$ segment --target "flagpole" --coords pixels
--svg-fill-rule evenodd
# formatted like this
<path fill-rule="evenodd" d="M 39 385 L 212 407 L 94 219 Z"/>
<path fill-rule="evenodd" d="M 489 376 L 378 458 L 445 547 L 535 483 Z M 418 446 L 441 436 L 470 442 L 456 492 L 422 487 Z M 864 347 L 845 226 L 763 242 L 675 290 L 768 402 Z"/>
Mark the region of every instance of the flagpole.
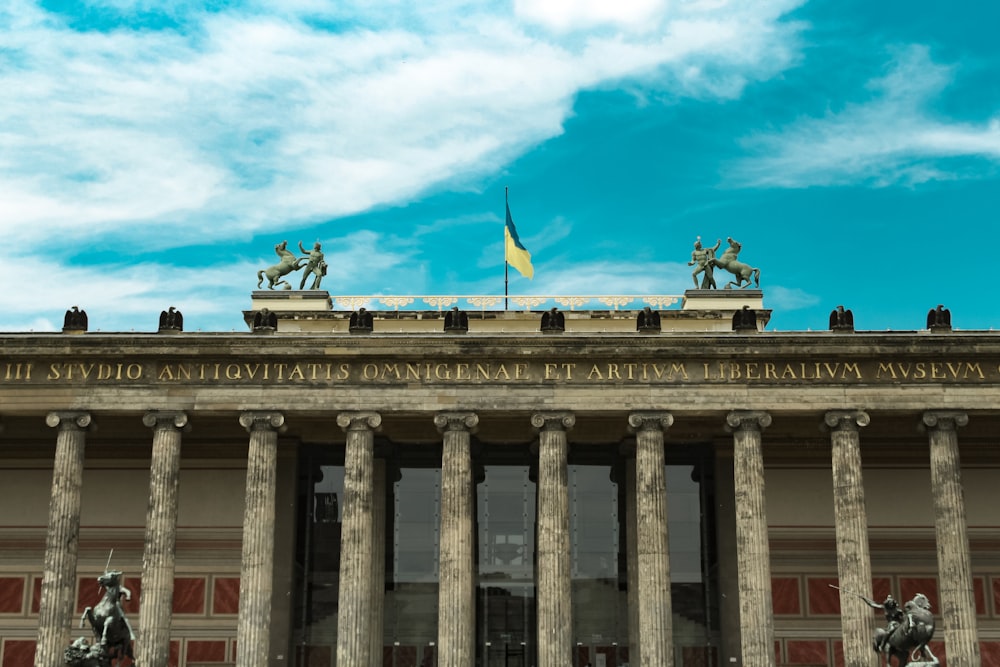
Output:
<path fill-rule="evenodd" d="M 504 236 L 504 263 L 505 273 L 504 279 L 505 289 L 504 310 L 508 311 L 508 295 L 509 273 L 509 265 L 507 261 L 507 244 L 506 237 L 508 232 L 506 230 L 506 219 L 505 217 L 504 226 L 505 231 Z M 509 206 L 508 197 L 508 187 L 505 185 L 505 210 L 507 210 Z"/>

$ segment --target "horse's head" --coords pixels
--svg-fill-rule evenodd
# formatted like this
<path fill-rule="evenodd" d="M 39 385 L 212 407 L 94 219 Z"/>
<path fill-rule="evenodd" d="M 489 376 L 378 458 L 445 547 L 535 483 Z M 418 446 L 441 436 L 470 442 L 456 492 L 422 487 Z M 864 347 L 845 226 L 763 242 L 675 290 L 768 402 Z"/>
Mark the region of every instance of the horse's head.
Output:
<path fill-rule="evenodd" d="M 105 589 L 109 589 L 115 587 L 120 587 L 123 573 L 122 571 L 111 571 L 109 570 L 97 578 L 98 583 Z"/>

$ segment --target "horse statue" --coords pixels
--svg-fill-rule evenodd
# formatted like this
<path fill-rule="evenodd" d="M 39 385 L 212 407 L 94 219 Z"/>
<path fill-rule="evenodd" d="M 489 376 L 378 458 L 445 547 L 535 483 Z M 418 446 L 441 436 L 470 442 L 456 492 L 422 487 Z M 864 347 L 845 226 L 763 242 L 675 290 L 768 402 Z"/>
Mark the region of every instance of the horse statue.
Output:
<path fill-rule="evenodd" d="M 733 274 L 737 280 L 728 283 L 724 289 L 730 289 L 735 285 L 738 289 L 746 282 L 745 287 L 749 287 L 752 279 L 755 287 L 759 287 L 760 270 L 742 262 L 738 261 L 738 255 L 742 248 L 742 244 L 727 236 L 728 247 L 720 257 L 709 259 L 710 266 L 721 268 Z"/>
<path fill-rule="evenodd" d="M 287 241 L 283 241 L 274 247 L 276 253 L 280 259 L 279 263 L 257 272 L 258 278 L 258 288 L 261 287 L 265 276 L 268 278 L 268 289 L 275 289 L 277 286 L 284 285 L 284 289 L 291 289 L 291 284 L 284 280 L 283 277 L 294 271 L 301 269 L 304 262 L 308 262 L 308 258 L 297 258 L 291 251 L 287 250 Z"/>
<path fill-rule="evenodd" d="M 932 639 L 935 627 L 929 599 L 925 595 L 918 593 L 913 599 L 905 604 L 903 609 L 899 610 L 897 605 L 890 607 L 889 602 L 895 603 L 890 596 L 885 604 L 881 605 L 865 598 L 871 607 L 886 609 L 888 628 L 877 628 L 873 640 L 873 648 L 875 652 L 884 655 L 887 666 L 891 667 L 893 658 L 896 658 L 896 667 L 905 667 L 909 664 L 914 665 L 936 665 L 940 663 L 929 649 L 928 644 Z M 918 663 L 912 662 L 919 659 L 928 661 Z"/>
<path fill-rule="evenodd" d="M 107 570 L 96 580 L 105 591 L 102 600 L 94 607 L 86 607 L 79 623 L 83 627 L 84 621 L 89 621 L 95 637 L 95 645 L 100 647 L 101 658 L 109 667 L 113 664 L 122 666 L 126 658 L 135 663 L 131 643 L 136 638 L 131 626 L 124 614 L 120 601 L 121 596 L 125 596 L 126 600 L 131 600 L 131 591 L 120 583 L 124 572 Z"/>

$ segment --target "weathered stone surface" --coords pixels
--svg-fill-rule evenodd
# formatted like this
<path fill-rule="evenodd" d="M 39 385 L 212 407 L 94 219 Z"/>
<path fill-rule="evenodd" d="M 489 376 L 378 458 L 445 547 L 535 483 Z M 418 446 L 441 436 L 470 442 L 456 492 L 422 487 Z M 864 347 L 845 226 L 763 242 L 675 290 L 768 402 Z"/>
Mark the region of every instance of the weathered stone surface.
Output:
<path fill-rule="evenodd" d="M 337 424 L 347 432 L 341 535 L 341 557 L 337 646 L 337 667 L 370 667 L 373 600 L 371 557 L 374 539 L 373 503 L 374 483 L 374 433 L 381 423 L 381 415 L 373 412 L 345 412 L 337 415 Z"/>
<path fill-rule="evenodd" d="M 727 423 L 734 433 L 734 476 L 735 480 L 737 545 L 738 549 L 742 667 L 772 667 L 774 662 L 774 629 L 773 624 L 768 531 L 761 438 L 761 430 L 771 424 L 769 413 L 757 411 L 732 411 L 727 417 Z"/>
<path fill-rule="evenodd" d="M 976 621 L 976 613 L 964 496 L 962 488 L 957 429 L 968 424 L 968 414 L 958 411 L 928 411 L 923 414 L 922 423 L 929 435 L 931 476 L 934 504 L 939 576 L 939 591 L 944 639 L 947 649 L 947 662 L 950 667 L 979 667 L 981 660 Z"/>
<path fill-rule="evenodd" d="M 441 493 L 438 625 L 438 667 L 472 667 L 475 659 L 475 582 L 473 528 L 475 512 L 471 450 L 471 434 L 478 423 L 478 416 L 473 413 L 443 413 L 435 416 L 435 425 L 443 434 L 443 447 Z"/>
<path fill-rule="evenodd" d="M 636 434 L 636 507 L 639 602 L 639 643 L 641 659 L 636 665 L 672 667 L 674 651 L 672 627 L 672 612 L 667 520 L 667 503 L 664 461 L 664 431 L 673 424 L 673 416 L 669 413 L 633 413 L 629 415 L 629 426 Z"/>
<path fill-rule="evenodd" d="M 240 595 L 237 637 L 237 667 L 262 667 L 269 664 L 269 649 L 273 568 L 277 448 L 277 432 L 284 424 L 284 416 L 277 412 L 245 412 L 240 417 L 240 423 L 250 432 L 240 581 Z"/>
<path fill-rule="evenodd" d="M 53 412 L 46 416 L 46 424 L 58 429 L 49 512 L 43 579 L 39 609 L 38 636 L 35 660 L 36 667 L 63 667 L 63 650 L 71 643 L 70 625 L 73 618 L 76 595 L 76 572 L 79 543 L 80 507 L 86 433 L 92 422 L 91 414 L 84 412 Z"/>
<path fill-rule="evenodd" d="M 539 432 L 538 496 L 537 501 L 538 512 L 537 561 L 538 667 L 564 667 L 572 661 L 572 613 L 567 459 L 568 455 L 567 431 L 575 424 L 574 414 L 567 412 L 553 412 L 532 414 L 531 423 Z"/>
<path fill-rule="evenodd" d="M 845 667 L 868 667 L 871 663 L 872 618 L 870 609 L 858 598 L 859 594 L 871 599 L 871 567 L 868 539 L 868 530 L 860 449 L 859 429 L 871 421 L 864 411 L 830 411 L 825 414 L 824 422 L 831 432 L 835 527 L 837 538 L 837 558 L 840 587 L 841 619 Z"/>
<path fill-rule="evenodd" d="M 143 416 L 143 423 L 154 430 L 150 474 L 150 485 L 143 554 L 142 587 L 135 651 L 138 665 L 164 665 L 168 663 L 173 598 L 180 459 L 181 451 L 181 431 L 188 423 L 185 412 L 151 412 Z"/>

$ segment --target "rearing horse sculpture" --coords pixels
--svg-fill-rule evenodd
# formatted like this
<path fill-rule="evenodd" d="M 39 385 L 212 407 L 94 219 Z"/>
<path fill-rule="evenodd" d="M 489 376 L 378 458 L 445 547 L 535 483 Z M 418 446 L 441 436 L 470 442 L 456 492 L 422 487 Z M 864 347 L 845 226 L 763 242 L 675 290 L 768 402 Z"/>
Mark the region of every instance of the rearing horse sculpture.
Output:
<path fill-rule="evenodd" d="M 279 263 L 258 271 L 258 287 L 261 287 L 265 276 L 268 278 L 268 288 L 273 290 L 280 285 L 284 285 L 286 289 L 291 289 L 291 284 L 281 278 L 292 272 L 302 268 L 302 263 L 308 261 L 308 258 L 297 258 L 292 252 L 287 250 L 287 241 L 284 241 L 274 247 L 275 251 L 280 259 Z"/>
<path fill-rule="evenodd" d="M 123 664 L 126 657 L 134 662 L 131 643 L 135 638 L 132 628 L 124 614 L 120 601 L 121 596 L 125 596 L 127 600 L 131 600 L 131 591 L 121 584 L 122 572 L 109 570 L 96 579 L 105 592 L 101 601 L 93 608 L 87 607 L 82 615 L 80 624 L 82 628 L 85 621 L 89 621 L 94 633 L 95 641 L 101 648 L 111 664 L 112 659 L 117 666 Z"/>
<path fill-rule="evenodd" d="M 742 262 L 738 261 L 738 255 L 742 248 L 741 244 L 730 237 L 726 237 L 729 246 L 720 257 L 708 260 L 712 266 L 725 269 L 735 276 L 736 280 L 728 283 L 724 289 L 731 289 L 734 285 L 739 289 L 745 281 L 748 288 L 752 280 L 755 287 L 759 287 L 760 270 Z"/>
<path fill-rule="evenodd" d="M 929 600 L 925 595 L 918 593 L 913 599 L 905 604 L 902 612 L 897 615 L 898 621 L 890 622 L 888 628 L 876 630 L 873 641 L 873 647 L 876 652 L 884 656 L 887 667 L 891 667 L 893 657 L 896 661 L 896 667 L 905 667 L 914 660 L 929 658 L 931 662 L 920 662 L 921 665 L 940 663 L 927 646 L 933 637 L 935 625 Z M 872 608 L 885 607 L 864 598 Z"/>

